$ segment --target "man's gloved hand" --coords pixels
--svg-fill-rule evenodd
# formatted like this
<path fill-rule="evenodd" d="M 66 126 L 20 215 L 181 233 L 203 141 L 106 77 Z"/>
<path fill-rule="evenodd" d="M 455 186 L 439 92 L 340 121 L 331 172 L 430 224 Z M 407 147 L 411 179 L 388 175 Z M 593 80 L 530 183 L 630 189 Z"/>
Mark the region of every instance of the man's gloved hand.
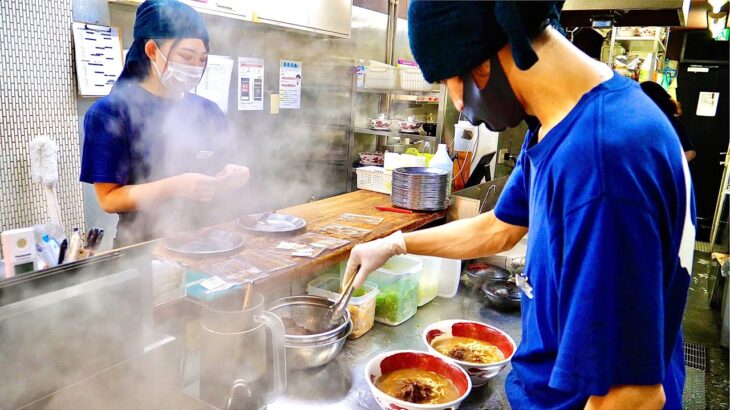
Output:
<path fill-rule="evenodd" d="M 389 236 L 369 242 L 357 245 L 352 250 L 348 261 L 343 279 L 343 283 L 347 283 L 351 275 L 357 274 L 353 287 L 357 288 L 363 285 L 368 275 L 383 265 L 393 256 L 407 253 L 404 237 L 402 231 L 397 231 Z"/>

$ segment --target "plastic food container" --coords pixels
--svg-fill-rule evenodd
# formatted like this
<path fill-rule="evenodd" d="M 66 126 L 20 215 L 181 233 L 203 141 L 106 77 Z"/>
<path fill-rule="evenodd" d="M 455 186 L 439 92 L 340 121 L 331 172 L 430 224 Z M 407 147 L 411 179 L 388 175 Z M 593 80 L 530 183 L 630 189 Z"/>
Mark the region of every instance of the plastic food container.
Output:
<path fill-rule="evenodd" d="M 394 256 L 380 268 L 371 274 L 368 279 L 378 286 L 379 293 L 376 298 L 375 321 L 393 326 L 399 325 L 413 316 L 417 312 L 419 289 L 419 281 L 424 262 L 418 258 L 408 255 Z"/>
<path fill-rule="evenodd" d="M 362 287 L 355 290 L 348 306 L 352 321 L 353 328 L 349 338 L 354 339 L 360 337 L 372 328 L 374 324 L 376 305 L 376 297 L 380 291 L 374 283 L 367 281 Z M 337 274 L 325 274 L 309 282 L 307 286 L 307 293 L 311 295 L 324 297 L 335 302 L 340 295 L 339 291 L 340 287 L 340 279 Z"/>
<path fill-rule="evenodd" d="M 423 261 L 423 268 L 419 282 L 419 292 L 418 307 L 422 306 L 434 299 L 437 296 L 448 298 L 453 297 L 458 290 L 461 268 L 461 261 L 459 260 L 425 256 L 415 256 Z"/>
<path fill-rule="evenodd" d="M 375 61 L 371 60 L 364 70 L 363 85 L 364 88 L 386 89 L 395 89 L 397 84 L 397 71 L 396 67 Z"/>

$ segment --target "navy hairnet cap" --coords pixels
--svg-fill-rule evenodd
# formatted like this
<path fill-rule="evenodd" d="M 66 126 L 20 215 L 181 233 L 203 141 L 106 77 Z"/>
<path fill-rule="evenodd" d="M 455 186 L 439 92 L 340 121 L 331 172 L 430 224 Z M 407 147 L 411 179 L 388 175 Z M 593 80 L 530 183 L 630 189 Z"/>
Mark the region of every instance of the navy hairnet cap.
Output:
<path fill-rule="evenodd" d="M 506 44 L 510 44 L 517 67 L 525 71 L 537 62 L 537 56 L 530 43 L 530 38 L 541 31 L 548 25 L 559 27 L 558 20 L 562 2 L 550 1 L 530 2 L 510 1 L 449 1 L 411 0 L 408 11 L 409 37 L 411 50 L 427 81 L 434 82 L 461 75 L 486 61 Z"/>
<path fill-rule="evenodd" d="M 188 38 L 201 39 L 208 49 L 209 39 L 207 27 L 201 16 L 191 7 L 176 0 L 146 0 L 137 9 L 133 35 L 134 40 L 128 51 L 124 69 L 118 79 L 117 84 L 132 80 L 141 81 L 147 74 L 149 63 L 144 50 L 145 44 L 149 39 L 181 39 Z"/>
<path fill-rule="evenodd" d="M 147 0 L 137 9 L 134 27 L 134 39 L 196 38 L 208 43 L 209 39 L 207 28 L 201 16 L 191 7 L 176 0 Z"/>

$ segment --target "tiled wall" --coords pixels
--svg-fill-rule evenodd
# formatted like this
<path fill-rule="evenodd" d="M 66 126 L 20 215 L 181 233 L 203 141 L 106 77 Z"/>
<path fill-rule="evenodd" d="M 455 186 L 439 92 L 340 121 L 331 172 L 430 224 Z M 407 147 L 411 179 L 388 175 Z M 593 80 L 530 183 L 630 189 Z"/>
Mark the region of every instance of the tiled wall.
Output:
<path fill-rule="evenodd" d="M 84 219 L 81 190 L 78 178 L 80 159 L 73 67 L 71 32 L 71 1 L 24 0 L 20 1 L 0 1 L 0 231 L 47 222 L 46 203 L 40 186 L 32 182 L 30 175 L 29 143 L 36 135 L 47 134 L 59 144 L 59 168 L 60 180 L 57 188 L 63 221 L 67 230 L 75 226 L 83 226 Z"/>

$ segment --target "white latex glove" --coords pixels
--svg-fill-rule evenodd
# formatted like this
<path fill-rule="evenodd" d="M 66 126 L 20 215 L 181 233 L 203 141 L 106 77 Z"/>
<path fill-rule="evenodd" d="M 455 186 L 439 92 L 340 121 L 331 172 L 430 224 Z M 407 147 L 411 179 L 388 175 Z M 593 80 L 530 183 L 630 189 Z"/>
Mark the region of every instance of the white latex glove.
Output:
<path fill-rule="evenodd" d="M 389 236 L 366 243 L 356 245 L 352 250 L 348 261 L 343 279 L 344 284 L 353 274 L 357 274 L 354 284 L 355 289 L 362 286 L 369 275 L 388 261 L 393 256 L 407 253 L 404 237 L 401 231 L 397 231 Z"/>

